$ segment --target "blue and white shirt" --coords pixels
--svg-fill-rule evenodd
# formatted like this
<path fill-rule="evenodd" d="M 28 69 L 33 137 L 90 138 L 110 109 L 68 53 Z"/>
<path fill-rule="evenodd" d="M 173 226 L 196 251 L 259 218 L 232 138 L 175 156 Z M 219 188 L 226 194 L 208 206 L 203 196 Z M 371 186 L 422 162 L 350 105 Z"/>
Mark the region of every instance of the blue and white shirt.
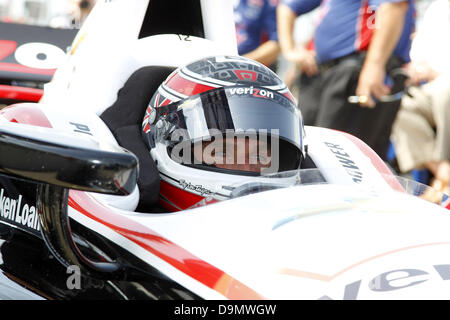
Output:
<path fill-rule="evenodd" d="M 234 6 L 234 16 L 236 31 L 238 50 L 240 55 L 250 52 L 266 41 L 271 40 L 278 41 L 276 23 L 276 8 L 278 4 L 278 0 L 236 0 Z"/>
<path fill-rule="evenodd" d="M 315 49 L 320 63 L 326 62 L 356 52 L 367 50 L 374 30 L 377 28 L 377 21 L 375 21 L 375 11 L 380 4 L 387 2 L 400 2 L 405 0 L 281 0 L 280 2 L 289 7 L 298 15 L 306 13 L 320 6 L 319 21 L 314 36 Z M 394 54 L 405 62 L 410 62 L 409 52 L 411 45 L 411 41 L 410 36 L 414 29 L 415 15 L 414 0 L 408 0 L 409 4 L 409 8 L 405 17 L 405 22 L 401 36 L 394 50 Z"/>

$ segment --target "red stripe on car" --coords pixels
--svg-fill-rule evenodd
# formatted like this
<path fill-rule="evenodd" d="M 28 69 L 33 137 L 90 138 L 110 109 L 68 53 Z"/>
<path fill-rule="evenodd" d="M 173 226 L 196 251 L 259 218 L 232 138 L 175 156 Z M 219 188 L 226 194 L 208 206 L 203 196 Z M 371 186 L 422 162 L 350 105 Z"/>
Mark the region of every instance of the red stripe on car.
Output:
<path fill-rule="evenodd" d="M 184 210 L 196 204 L 205 198 L 204 197 L 179 188 L 161 179 L 160 186 L 160 194 L 164 196 L 167 200 L 171 202 L 183 210 Z"/>
<path fill-rule="evenodd" d="M 113 230 L 171 265 L 188 276 L 200 282 L 206 286 L 220 293 L 226 297 L 232 299 L 264 299 L 261 295 L 216 267 L 202 260 L 181 247 L 160 235 L 153 230 L 139 223 L 120 214 L 113 212 L 111 208 L 106 207 L 84 192 L 71 190 L 69 198 L 69 206 L 89 218 Z"/>

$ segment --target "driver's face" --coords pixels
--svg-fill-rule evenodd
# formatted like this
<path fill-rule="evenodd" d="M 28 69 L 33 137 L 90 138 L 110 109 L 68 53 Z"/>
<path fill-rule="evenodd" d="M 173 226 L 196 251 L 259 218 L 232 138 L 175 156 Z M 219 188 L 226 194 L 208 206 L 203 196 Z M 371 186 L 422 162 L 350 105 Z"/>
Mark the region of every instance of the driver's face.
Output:
<path fill-rule="evenodd" d="M 230 138 L 228 137 L 224 139 L 217 139 L 213 142 L 207 141 L 198 142 L 201 146 L 194 146 L 194 155 L 197 161 L 213 165 L 218 168 L 243 171 L 256 172 L 260 172 L 264 168 L 269 168 L 271 165 L 271 155 L 270 142 L 260 141 L 256 139 L 247 137 L 238 137 Z"/>

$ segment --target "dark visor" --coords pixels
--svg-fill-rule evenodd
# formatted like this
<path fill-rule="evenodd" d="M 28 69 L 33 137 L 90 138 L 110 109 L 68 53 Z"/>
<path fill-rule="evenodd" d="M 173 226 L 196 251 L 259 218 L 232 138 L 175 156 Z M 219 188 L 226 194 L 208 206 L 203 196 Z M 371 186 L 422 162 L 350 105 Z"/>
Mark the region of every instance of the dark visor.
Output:
<path fill-rule="evenodd" d="M 207 141 L 216 141 L 217 136 L 225 137 L 228 144 L 230 132 L 234 137 L 243 136 L 253 141 L 257 140 L 261 148 L 266 140 L 271 151 L 270 164 L 276 164 L 276 170 L 271 172 L 267 170 L 263 173 L 270 173 L 298 169 L 302 157 L 303 145 L 302 136 L 303 130 L 301 112 L 292 101 L 278 92 L 259 87 L 254 87 L 234 86 L 236 87 L 219 88 L 182 100 L 176 103 L 151 110 L 149 118 L 151 137 L 150 145 L 163 140 L 167 142 L 167 146 L 171 148 L 183 141 L 193 145 L 201 141 L 204 148 L 208 145 Z M 236 158 L 231 172 L 227 167 L 216 162 L 206 169 L 215 170 L 223 169 L 224 172 L 233 173 L 232 171 L 257 171 L 260 167 L 251 167 L 244 161 L 239 164 Z M 187 165 L 193 165 L 193 158 L 187 157 L 180 162 Z M 254 148 L 248 147 L 247 154 L 256 152 Z M 259 148 L 258 159 L 262 153 Z M 201 164 L 205 164 L 204 157 Z M 276 138 L 276 146 L 273 144 Z M 266 139 L 270 136 L 270 141 Z M 227 151 L 227 156 L 231 155 Z"/>
<path fill-rule="evenodd" d="M 264 131 L 271 135 L 275 135 L 293 144 L 302 151 L 302 119 L 301 112 L 291 100 L 279 93 L 265 88 L 254 87 L 234 86 L 236 87 L 219 88 L 182 100 L 176 103 L 151 110 L 150 121 L 155 139 L 170 139 L 169 134 L 178 129 L 184 129 L 192 142 L 211 137 L 211 130 L 219 131 L 225 133 L 231 130 L 237 133 L 241 132 L 245 133 L 252 129 L 258 132 Z"/>

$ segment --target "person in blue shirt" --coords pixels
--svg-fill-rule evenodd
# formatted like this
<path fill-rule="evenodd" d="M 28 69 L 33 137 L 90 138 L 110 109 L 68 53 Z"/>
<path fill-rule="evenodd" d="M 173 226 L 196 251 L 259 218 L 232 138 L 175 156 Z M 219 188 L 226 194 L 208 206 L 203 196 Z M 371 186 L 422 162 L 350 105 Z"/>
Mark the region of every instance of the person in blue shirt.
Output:
<path fill-rule="evenodd" d="M 278 0 L 236 0 L 234 6 L 234 16 L 236 31 L 238 50 L 239 55 L 247 57 L 269 66 L 273 65 L 276 61 L 279 55 L 280 51 L 278 40 L 276 18 L 276 9 L 278 4 Z"/>
<path fill-rule="evenodd" d="M 398 77 L 393 84 L 390 75 L 408 61 L 411 42 L 410 36 L 414 28 L 414 0 L 282 0 L 277 10 L 278 35 L 282 53 L 287 60 L 296 63 L 308 76 L 321 72 L 322 79 L 318 85 L 320 94 L 315 97 L 315 104 L 307 103 L 309 107 L 302 111 L 310 122 L 304 124 L 326 127 L 348 132 L 360 138 L 372 147 L 382 158 L 386 158 L 392 124 L 399 109 L 400 99 L 382 103 L 383 98 L 391 92 L 389 84 L 396 92 L 400 92 L 406 78 Z M 315 56 L 309 55 L 295 47 L 292 30 L 296 17 L 319 7 L 319 19 L 314 36 Z M 357 99 L 356 104 L 348 98 L 352 97 Z"/>

